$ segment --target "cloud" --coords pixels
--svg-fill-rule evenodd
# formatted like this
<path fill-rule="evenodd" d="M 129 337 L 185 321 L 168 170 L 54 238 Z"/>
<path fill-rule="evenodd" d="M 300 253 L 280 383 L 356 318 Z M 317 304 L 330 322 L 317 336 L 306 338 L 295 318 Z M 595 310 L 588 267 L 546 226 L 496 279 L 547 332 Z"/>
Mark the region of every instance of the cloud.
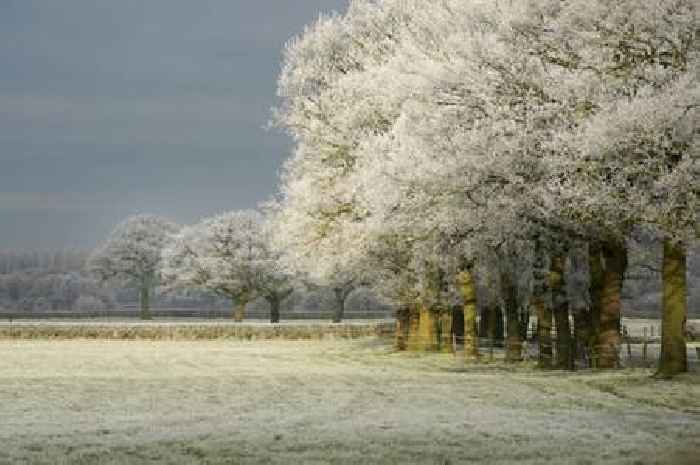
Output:
<path fill-rule="evenodd" d="M 275 86 L 284 42 L 301 31 L 323 11 L 344 9 L 348 0 L 148 0 L 122 0 L 107 2 L 88 0 L 4 0 L 0 17 L 0 184 L 0 246 L 10 244 L 30 247 L 37 241 L 59 245 L 66 242 L 91 241 L 126 215 L 144 210 L 186 220 L 228 209 L 252 207 L 275 191 L 277 171 L 292 142 L 280 132 L 264 130 L 276 97 Z"/>

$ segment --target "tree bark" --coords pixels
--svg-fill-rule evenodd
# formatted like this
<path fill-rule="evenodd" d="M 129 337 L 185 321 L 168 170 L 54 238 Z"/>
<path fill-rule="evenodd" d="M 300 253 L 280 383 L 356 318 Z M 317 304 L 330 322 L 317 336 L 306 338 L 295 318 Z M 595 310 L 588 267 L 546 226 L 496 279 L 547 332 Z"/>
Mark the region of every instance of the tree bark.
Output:
<path fill-rule="evenodd" d="M 236 302 L 234 304 L 233 318 L 235 322 L 242 322 L 245 317 L 245 308 L 248 302 L 248 299 L 240 299 Z"/>
<path fill-rule="evenodd" d="M 407 350 L 408 346 L 409 322 L 409 308 L 403 306 L 398 308 L 396 314 L 395 340 L 394 344 L 395 350 L 402 351 Z"/>
<path fill-rule="evenodd" d="M 420 349 L 419 328 L 419 315 L 418 308 L 414 302 L 408 309 L 408 327 L 407 346 L 407 350 L 412 351 L 417 351 Z"/>
<path fill-rule="evenodd" d="M 336 300 L 336 308 L 332 320 L 333 323 L 341 323 L 344 317 L 345 304 L 345 300 L 346 296 L 342 289 L 334 289 Z"/>
<path fill-rule="evenodd" d="M 583 357 L 582 348 L 589 348 L 592 331 L 592 326 L 590 318 L 590 310 L 584 307 L 580 307 L 573 309 L 574 329 L 574 354 L 572 354 L 572 358 L 574 361 Z"/>
<path fill-rule="evenodd" d="M 457 284 L 463 300 L 464 310 L 464 355 L 466 359 L 477 359 L 479 356 L 479 349 L 476 319 L 477 314 L 476 303 L 476 291 L 473 277 L 470 271 L 465 270 L 457 274 Z"/>
<path fill-rule="evenodd" d="M 569 307 L 565 279 L 565 256 L 557 256 L 552 258 L 550 269 L 550 287 L 552 294 L 553 311 L 557 336 L 556 341 L 556 356 L 555 367 L 562 370 L 573 369 L 571 355 L 571 331 L 569 319 Z"/>
<path fill-rule="evenodd" d="M 521 327 L 518 308 L 517 291 L 509 272 L 505 271 L 500 275 L 501 281 L 502 294 L 506 316 L 506 343 L 505 360 L 510 363 L 522 360 L 522 350 Z"/>
<path fill-rule="evenodd" d="M 454 336 L 454 340 L 457 346 L 463 346 L 464 328 L 464 318 L 463 307 L 459 305 L 454 305 L 451 312 L 452 316 L 452 332 Z"/>
<path fill-rule="evenodd" d="M 439 350 L 443 352 L 451 353 L 454 351 L 453 344 L 453 339 L 452 322 L 453 318 L 452 311 L 446 308 L 440 311 L 439 318 L 438 333 L 439 337 L 438 341 L 439 345 Z"/>
<path fill-rule="evenodd" d="M 421 303 L 419 307 L 419 324 L 418 329 L 419 349 L 423 351 L 435 351 L 437 348 L 437 336 L 436 331 L 437 321 L 435 312 L 426 303 Z"/>
<path fill-rule="evenodd" d="M 152 315 L 150 309 L 150 286 L 147 282 L 140 288 L 140 318 L 143 320 L 152 320 Z"/>
<path fill-rule="evenodd" d="M 596 242 L 589 243 L 589 274 L 590 278 L 589 293 L 590 306 L 589 315 L 590 326 L 585 343 L 590 359 L 591 367 L 597 367 L 598 357 L 596 346 L 600 335 L 600 320 L 602 296 L 603 278 L 602 247 Z"/>
<path fill-rule="evenodd" d="M 280 323 L 280 308 L 281 304 L 279 298 L 272 297 L 268 300 L 270 305 L 270 323 Z"/>
<path fill-rule="evenodd" d="M 604 244 L 602 248 L 604 264 L 602 279 L 599 332 L 597 348 L 598 360 L 597 367 L 602 368 L 615 368 L 618 363 L 618 351 L 621 340 L 619 332 L 621 313 L 621 292 L 622 282 L 626 265 L 626 251 L 623 244 L 610 242 Z"/>
<path fill-rule="evenodd" d="M 532 305 L 535 309 L 537 317 L 537 335 L 539 351 L 538 358 L 538 368 L 549 369 L 552 365 L 552 343 L 551 339 L 552 313 L 551 309 L 546 303 L 547 284 L 545 264 L 545 254 L 541 240 L 537 238 L 535 248 L 535 260 L 533 266 L 533 280 L 534 282 L 532 300 Z"/>
<path fill-rule="evenodd" d="M 497 331 L 498 320 L 500 316 L 500 309 L 493 305 L 489 305 L 486 312 L 487 317 L 486 332 L 486 336 L 488 339 L 489 349 L 488 347 L 489 358 L 493 360 L 494 353 L 494 349 L 496 345 Z"/>
<path fill-rule="evenodd" d="M 662 276 L 663 282 L 663 307 L 660 362 L 656 376 L 662 378 L 670 378 L 677 374 L 688 371 L 687 352 L 685 333 L 687 318 L 686 254 L 682 245 L 668 239 L 664 240 L 664 250 Z"/>
<path fill-rule="evenodd" d="M 552 367 L 552 340 L 551 336 L 552 324 L 552 314 L 551 310 L 542 297 L 533 297 L 533 306 L 535 307 L 537 316 L 537 336 L 539 348 L 538 368 L 548 369 Z"/>

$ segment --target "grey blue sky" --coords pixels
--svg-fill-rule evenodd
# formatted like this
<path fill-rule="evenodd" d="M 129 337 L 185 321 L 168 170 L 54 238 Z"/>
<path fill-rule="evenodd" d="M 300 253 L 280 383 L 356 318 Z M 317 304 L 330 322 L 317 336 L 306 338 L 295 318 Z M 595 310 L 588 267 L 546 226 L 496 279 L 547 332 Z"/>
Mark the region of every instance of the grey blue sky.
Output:
<path fill-rule="evenodd" d="M 265 129 L 274 102 L 283 44 L 322 12 L 343 11 L 348 0 L 0 0 L 0 248 L 45 249 L 91 246 L 104 237 L 115 224 L 130 214 L 149 212 L 164 215 L 183 223 L 225 210 L 254 207 L 275 192 L 279 168 L 290 151 L 290 140 L 278 131 Z"/>

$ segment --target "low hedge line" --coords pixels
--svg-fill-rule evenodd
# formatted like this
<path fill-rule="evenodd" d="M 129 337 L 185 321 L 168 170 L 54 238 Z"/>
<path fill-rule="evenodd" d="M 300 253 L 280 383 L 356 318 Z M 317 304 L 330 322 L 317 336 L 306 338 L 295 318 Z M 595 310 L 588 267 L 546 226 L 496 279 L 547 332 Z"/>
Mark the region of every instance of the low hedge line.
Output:
<path fill-rule="evenodd" d="M 53 322 L 39 323 L 16 323 L 0 324 L 0 339 L 100 339 L 123 340 L 212 340 L 221 339 L 244 340 L 320 340 L 330 338 L 344 339 L 387 336 L 393 334 L 394 323 L 387 321 L 363 323 L 268 324 L 234 323 L 150 323 L 57 323 Z"/>

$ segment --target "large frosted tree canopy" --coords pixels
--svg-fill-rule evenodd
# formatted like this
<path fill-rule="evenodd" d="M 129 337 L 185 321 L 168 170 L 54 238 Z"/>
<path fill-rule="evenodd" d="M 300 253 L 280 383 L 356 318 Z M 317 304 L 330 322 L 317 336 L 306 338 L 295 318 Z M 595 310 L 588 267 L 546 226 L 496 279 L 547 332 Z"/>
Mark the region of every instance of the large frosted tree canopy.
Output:
<path fill-rule="evenodd" d="M 698 74 L 697 2 L 686 0 L 562 2 L 558 0 L 498 1 L 354 0 L 345 15 L 320 18 L 287 46 L 279 87 L 281 102 L 275 118 L 296 140 L 296 150 L 285 166 L 277 218 L 286 253 L 304 271 L 330 277 L 338 268 L 364 266 L 373 273 L 378 287 L 394 286 L 394 293 L 426 304 L 441 296 L 430 287 L 463 289 L 462 300 L 473 293 L 464 286 L 466 273 L 491 249 L 501 260 L 535 253 L 532 290 L 535 301 L 562 282 L 545 283 L 548 263 L 561 275 L 568 249 L 583 244 L 603 263 L 600 309 L 595 311 L 596 347 L 601 365 L 615 365 L 620 313 L 619 293 L 626 262 L 625 242 L 636 227 L 650 230 L 678 256 L 697 234 L 699 92 Z M 557 321 L 568 324 L 561 313 Z"/>

